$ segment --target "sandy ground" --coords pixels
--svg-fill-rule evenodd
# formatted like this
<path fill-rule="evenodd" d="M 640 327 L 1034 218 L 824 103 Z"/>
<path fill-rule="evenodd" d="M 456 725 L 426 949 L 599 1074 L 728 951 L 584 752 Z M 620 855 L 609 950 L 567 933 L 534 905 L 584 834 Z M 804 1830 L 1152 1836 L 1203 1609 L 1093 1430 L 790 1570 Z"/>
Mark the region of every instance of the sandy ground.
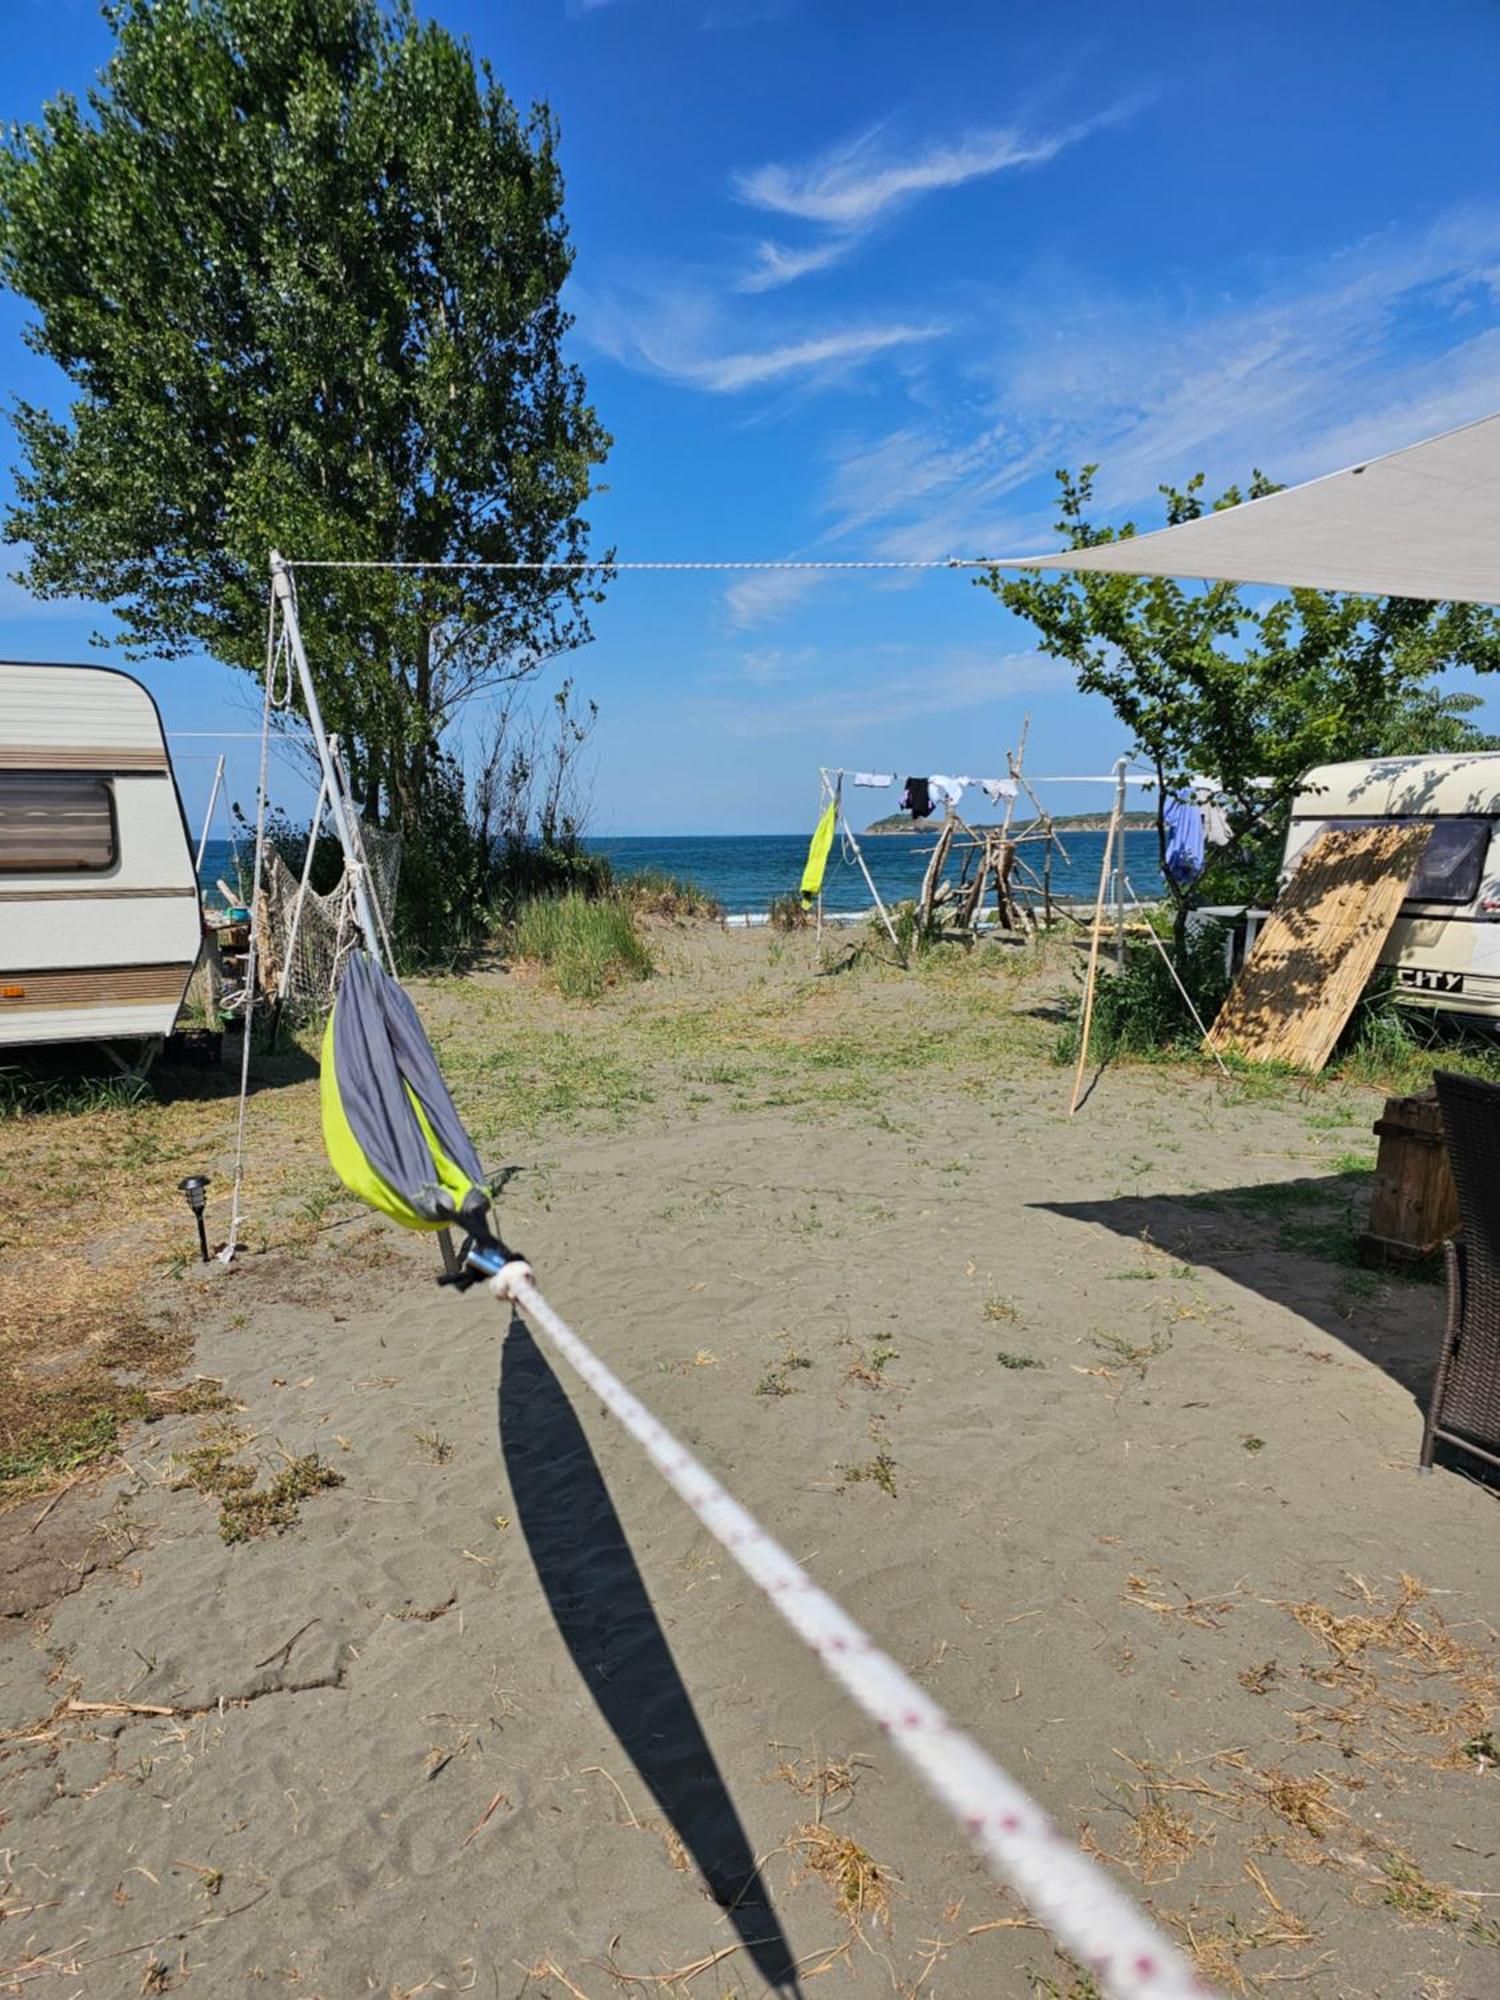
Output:
<path fill-rule="evenodd" d="M 1175 1072 L 1109 1072 L 1071 1124 L 1042 991 L 994 970 L 809 977 L 804 945 L 710 932 L 669 938 L 662 977 L 580 1010 L 499 972 L 418 990 L 487 1160 L 512 1167 L 501 1213 L 560 1310 L 842 1602 L 1176 1932 L 1220 1991 L 1473 2000 L 1500 1993 L 1500 1771 L 1493 1762 L 1500 1562 L 1495 1495 L 1453 1470 L 1413 1471 L 1442 1294 L 1360 1272 L 1347 1257 L 1377 1100 L 1348 1090 L 1239 1092 Z M 274 1173 L 260 1168 L 261 1229 L 237 1269 L 166 1278 L 199 1326 L 197 1367 L 223 1379 L 233 1410 L 143 1429 L 109 1473 L 0 1520 L 14 1611 L 0 1627 L 0 1990 L 41 1996 L 549 1994 L 818 1990 L 964 1996 L 1092 1994 L 602 1413 L 486 1295 L 437 1289 L 433 1245 L 361 1216 L 319 1176 L 311 1084 L 276 1107 L 304 1192 L 293 1227 L 273 1226 Z M 183 1481 L 187 1454 L 209 1450 L 270 1478 L 314 1452 L 343 1482 L 309 1495 L 286 1533 L 225 1544 L 216 1500 Z"/>

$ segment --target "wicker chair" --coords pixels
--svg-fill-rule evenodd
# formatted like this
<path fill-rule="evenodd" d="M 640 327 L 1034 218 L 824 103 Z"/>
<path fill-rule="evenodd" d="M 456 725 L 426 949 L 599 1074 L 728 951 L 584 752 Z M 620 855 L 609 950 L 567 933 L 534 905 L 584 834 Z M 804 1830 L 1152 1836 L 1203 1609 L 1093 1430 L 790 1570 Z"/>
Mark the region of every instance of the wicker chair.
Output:
<path fill-rule="evenodd" d="M 1448 1283 L 1446 1324 L 1422 1442 L 1420 1466 L 1428 1470 L 1438 1441 L 1458 1448 L 1494 1467 L 1500 1467 L 1500 1087 L 1457 1074 L 1440 1072 L 1435 1078 L 1462 1221 L 1461 1235 L 1445 1245 Z"/>

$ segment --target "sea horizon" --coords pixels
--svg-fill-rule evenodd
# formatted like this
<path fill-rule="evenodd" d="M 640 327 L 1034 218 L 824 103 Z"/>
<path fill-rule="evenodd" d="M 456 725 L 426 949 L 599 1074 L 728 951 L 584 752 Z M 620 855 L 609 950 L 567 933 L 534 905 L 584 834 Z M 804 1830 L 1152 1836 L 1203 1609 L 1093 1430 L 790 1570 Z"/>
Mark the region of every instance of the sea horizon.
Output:
<path fill-rule="evenodd" d="M 688 881 L 721 904 L 727 916 L 764 915 L 774 899 L 798 891 L 807 856 L 810 831 L 785 834 L 584 835 L 586 850 L 605 856 L 622 875 L 650 869 Z M 858 835 L 859 847 L 881 899 L 889 904 L 914 898 L 919 892 L 936 832 L 930 830 Z M 1054 846 L 1050 874 L 1051 894 L 1060 901 L 1091 901 L 1097 896 L 1105 834 L 1100 828 L 1066 830 Z M 824 908 L 832 915 L 848 915 L 875 908 L 871 892 L 857 860 L 837 838 L 829 857 L 824 884 Z M 1134 827 L 1125 836 L 1126 869 L 1136 898 L 1150 900 L 1163 894 L 1154 830 Z M 1039 838 L 1020 842 L 1016 880 L 1017 888 L 1039 906 L 1046 844 Z M 234 858 L 234 844 L 221 840 L 209 842 L 201 876 L 209 888 Z M 250 842 L 238 843 L 248 871 Z"/>

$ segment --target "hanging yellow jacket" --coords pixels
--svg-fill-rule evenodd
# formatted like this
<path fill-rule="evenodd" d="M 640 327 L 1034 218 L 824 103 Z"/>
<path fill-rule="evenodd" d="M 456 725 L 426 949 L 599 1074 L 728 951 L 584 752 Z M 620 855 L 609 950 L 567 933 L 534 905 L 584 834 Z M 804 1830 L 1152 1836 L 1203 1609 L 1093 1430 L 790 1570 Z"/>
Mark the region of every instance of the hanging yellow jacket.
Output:
<path fill-rule="evenodd" d="M 801 896 L 804 907 L 810 906 L 820 894 L 835 830 L 837 802 L 831 799 L 822 813 L 811 840 L 808 856 L 801 883 Z"/>

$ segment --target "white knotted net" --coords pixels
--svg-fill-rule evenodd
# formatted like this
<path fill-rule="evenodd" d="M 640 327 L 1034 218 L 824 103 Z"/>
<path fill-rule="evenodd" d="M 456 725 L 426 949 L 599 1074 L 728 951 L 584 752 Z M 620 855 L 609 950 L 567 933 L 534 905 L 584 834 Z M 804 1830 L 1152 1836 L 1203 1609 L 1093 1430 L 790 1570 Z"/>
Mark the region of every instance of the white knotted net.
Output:
<path fill-rule="evenodd" d="M 264 860 L 261 944 L 261 992 L 270 1001 L 282 1000 L 285 1013 L 294 1018 L 316 1018 L 326 1012 L 337 989 L 347 954 L 361 943 L 351 875 L 347 868 L 329 893 L 301 892 L 300 882 L 273 849 Z M 401 859 L 401 835 L 361 825 L 359 831 L 364 853 L 368 887 L 383 931 L 390 928 Z"/>

